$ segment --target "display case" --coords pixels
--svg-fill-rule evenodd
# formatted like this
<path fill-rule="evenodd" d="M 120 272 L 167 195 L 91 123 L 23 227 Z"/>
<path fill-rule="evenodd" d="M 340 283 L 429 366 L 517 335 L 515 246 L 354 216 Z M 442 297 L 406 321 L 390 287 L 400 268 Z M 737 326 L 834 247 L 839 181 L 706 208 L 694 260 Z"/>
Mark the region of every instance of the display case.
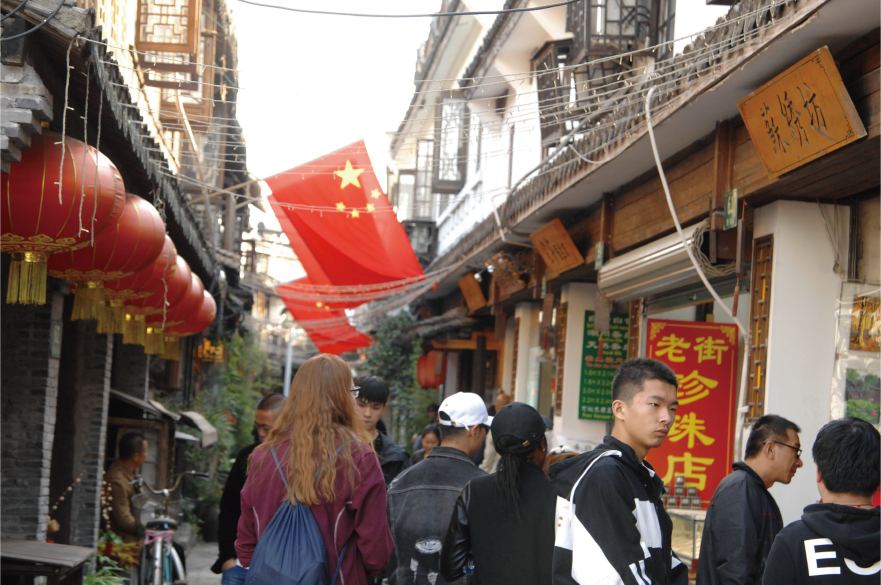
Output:
<path fill-rule="evenodd" d="M 696 563 L 700 550 L 701 541 L 706 515 L 706 510 L 672 509 L 667 509 L 673 524 L 671 542 L 673 551 L 679 559 L 689 567 L 689 572 L 696 571 Z"/>

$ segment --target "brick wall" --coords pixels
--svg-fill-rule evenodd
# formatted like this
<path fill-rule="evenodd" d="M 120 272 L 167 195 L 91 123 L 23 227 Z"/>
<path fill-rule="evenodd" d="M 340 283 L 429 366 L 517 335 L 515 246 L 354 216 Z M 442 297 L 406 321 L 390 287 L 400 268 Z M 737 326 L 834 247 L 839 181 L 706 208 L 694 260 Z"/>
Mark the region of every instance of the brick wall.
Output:
<path fill-rule="evenodd" d="M 5 305 L 0 329 L 0 390 L 2 441 L 0 445 L 0 510 L 3 520 L 0 526 L 0 534 L 4 538 L 44 540 L 46 536 L 49 502 L 49 484 L 57 399 L 59 360 L 50 356 L 52 321 L 62 321 L 63 295 L 56 293 L 48 295 L 46 305 L 38 306 Z"/>
<path fill-rule="evenodd" d="M 127 345 L 122 343 L 122 335 L 115 336 L 111 388 L 144 400 L 145 395 L 148 357 L 144 352 L 144 347 L 137 345 Z"/>
<path fill-rule="evenodd" d="M 72 492 L 72 501 L 70 544 L 84 546 L 93 546 L 97 542 L 100 516 L 100 493 L 104 462 L 111 370 L 113 359 L 113 335 L 96 333 L 96 323 L 91 321 L 78 321 L 67 326 L 77 327 L 76 372 L 72 372 L 76 380 L 76 397 L 74 450 L 73 475 L 81 478 L 81 482 Z"/>

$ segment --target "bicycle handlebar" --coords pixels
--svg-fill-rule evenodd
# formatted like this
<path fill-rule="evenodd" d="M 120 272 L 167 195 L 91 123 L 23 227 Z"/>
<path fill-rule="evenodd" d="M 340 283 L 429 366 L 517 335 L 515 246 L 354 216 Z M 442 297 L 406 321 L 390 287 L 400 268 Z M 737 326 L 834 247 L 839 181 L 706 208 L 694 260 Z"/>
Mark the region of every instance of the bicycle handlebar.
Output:
<path fill-rule="evenodd" d="M 167 496 L 178 489 L 184 476 L 189 475 L 198 478 L 206 480 L 210 478 L 209 474 L 195 471 L 188 471 L 177 475 L 177 479 L 172 487 L 159 490 L 155 489 L 146 482 L 141 476 L 137 476 L 133 481 L 129 482 L 129 485 L 133 485 L 137 484 L 141 487 L 145 487 L 150 492 L 155 495 L 163 495 Z"/>

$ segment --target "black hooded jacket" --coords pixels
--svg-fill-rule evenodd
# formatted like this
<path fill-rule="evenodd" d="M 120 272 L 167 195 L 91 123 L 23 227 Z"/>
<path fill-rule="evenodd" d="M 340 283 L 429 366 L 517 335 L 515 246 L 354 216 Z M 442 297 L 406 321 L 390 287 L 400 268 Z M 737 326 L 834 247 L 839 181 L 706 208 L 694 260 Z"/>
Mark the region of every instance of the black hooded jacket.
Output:
<path fill-rule="evenodd" d="M 764 585 L 793 584 L 828 585 L 843 585 L 878 584 L 881 576 L 881 508 L 864 509 L 834 504 L 815 504 L 805 508 L 802 519 L 789 525 L 778 534 L 771 549 L 762 581 Z"/>
<path fill-rule="evenodd" d="M 743 462 L 733 464 L 734 471 L 723 479 L 715 491 L 708 509 L 702 537 L 697 573 L 697 585 L 739 585 L 760 583 L 768 555 L 775 537 L 784 526 L 778 506 L 759 475 Z"/>
<path fill-rule="evenodd" d="M 374 442 L 374 449 L 378 457 L 387 488 L 392 481 L 404 470 L 410 467 L 410 456 L 399 446 L 384 434 L 380 432 Z"/>
<path fill-rule="evenodd" d="M 640 462 L 632 448 L 611 436 L 606 436 L 602 445 L 591 451 L 550 466 L 549 473 L 557 494 L 555 547 L 553 563 L 554 585 L 590 585 L 602 583 L 621 583 L 625 585 L 686 585 L 688 568 L 672 554 L 671 544 L 672 522 L 660 501 L 664 485 L 649 463 Z"/>

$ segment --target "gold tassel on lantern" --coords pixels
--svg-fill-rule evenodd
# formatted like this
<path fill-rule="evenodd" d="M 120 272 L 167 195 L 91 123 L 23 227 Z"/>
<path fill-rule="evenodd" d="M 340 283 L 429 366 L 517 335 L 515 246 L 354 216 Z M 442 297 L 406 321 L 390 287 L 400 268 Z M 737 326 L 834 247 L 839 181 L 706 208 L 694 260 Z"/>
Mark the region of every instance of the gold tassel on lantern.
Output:
<path fill-rule="evenodd" d="M 7 296 L 7 304 L 34 304 L 41 305 L 45 304 L 46 295 L 47 269 L 48 254 L 41 252 L 13 252 L 10 268 Z"/>
<path fill-rule="evenodd" d="M 166 336 L 164 340 L 164 349 L 161 355 L 163 359 L 174 361 L 179 361 L 180 357 L 180 345 L 178 337 L 170 337 Z"/>
<path fill-rule="evenodd" d="M 159 355 L 163 353 L 164 349 L 164 334 L 162 329 L 158 327 L 147 327 L 146 330 L 145 348 L 144 353 L 150 355 Z"/>
<path fill-rule="evenodd" d="M 145 345 L 146 341 L 146 324 L 144 315 L 133 315 L 126 313 L 123 335 L 123 344 Z"/>
<path fill-rule="evenodd" d="M 83 281 L 77 283 L 74 295 L 74 301 L 71 319 L 72 321 L 83 320 L 95 320 L 100 321 L 104 313 L 104 286 L 103 282 L 97 281 Z"/>
<path fill-rule="evenodd" d="M 104 309 L 102 317 L 98 318 L 97 332 L 101 333 L 124 334 L 125 321 L 124 299 L 113 299 L 104 301 Z"/>

